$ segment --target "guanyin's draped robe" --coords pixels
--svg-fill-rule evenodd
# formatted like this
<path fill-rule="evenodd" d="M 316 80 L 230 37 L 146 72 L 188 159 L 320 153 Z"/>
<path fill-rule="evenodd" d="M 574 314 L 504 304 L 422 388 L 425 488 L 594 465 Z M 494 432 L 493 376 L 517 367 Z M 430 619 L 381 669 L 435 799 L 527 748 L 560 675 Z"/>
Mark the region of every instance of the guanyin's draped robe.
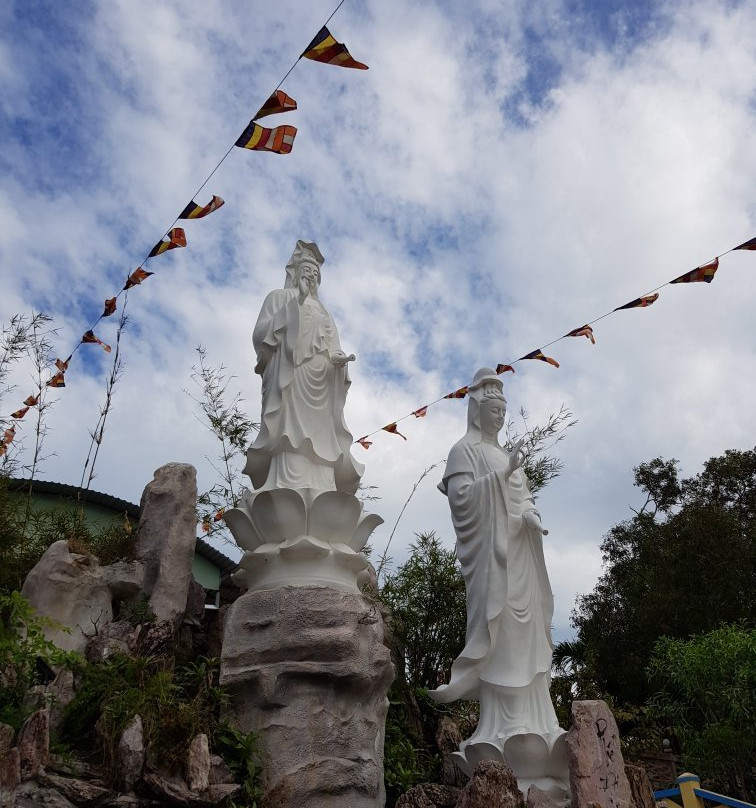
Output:
<path fill-rule="evenodd" d="M 258 359 L 255 371 L 262 375 L 262 411 L 260 432 L 248 452 L 245 473 L 249 475 L 256 489 L 280 487 L 295 488 L 308 487 L 354 493 L 364 467 L 353 459 L 350 450 L 353 439 L 344 422 L 343 411 L 347 392 L 350 382 L 346 366 L 336 368 L 330 361 L 331 352 L 340 350 L 338 334 L 333 319 L 319 300 L 309 295 L 301 306 L 296 288 L 273 290 L 266 298 L 253 333 L 253 340 Z"/>
<path fill-rule="evenodd" d="M 551 626 L 553 599 L 544 561 L 542 534 L 524 522 L 522 514 L 535 508 L 524 471 L 517 469 L 506 479 L 504 472 L 508 467 L 508 454 L 497 442 L 483 440 L 478 429 L 473 429 L 451 449 L 440 489 L 448 496 L 457 539 L 456 550 L 466 584 L 467 616 L 466 645 L 452 667 L 450 683 L 431 692 L 435 699 L 446 703 L 461 698 L 481 701 L 481 720 L 472 741 L 504 739 L 514 734 L 530 731 L 548 738 L 560 732 L 549 695 L 552 652 Z"/>

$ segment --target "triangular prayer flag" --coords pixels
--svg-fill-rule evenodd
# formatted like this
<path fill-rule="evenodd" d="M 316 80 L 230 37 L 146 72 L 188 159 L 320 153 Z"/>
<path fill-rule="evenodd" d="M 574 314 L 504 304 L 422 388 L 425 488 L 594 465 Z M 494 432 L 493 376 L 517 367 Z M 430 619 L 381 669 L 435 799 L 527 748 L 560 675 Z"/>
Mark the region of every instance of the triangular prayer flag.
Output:
<path fill-rule="evenodd" d="M 428 405 L 426 405 L 422 407 L 413 412 L 412 414 L 417 418 L 425 417 L 427 413 L 428 407 Z"/>
<path fill-rule="evenodd" d="M 179 227 L 175 227 L 170 230 L 166 237 L 157 243 L 150 252 L 148 257 L 155 257 L 165 252 L 173 249 L 186 247 L 186 240 L 185 231 Z"/>
<path fill-rule="evenodd" d="M 39 395 L 35 396 L 30 394 L 24 402 L 24 404 L 30 407 L 37 404 L 39 399 Z"/>
<path fill-rule="evenodd" d="M 756 250 L 756 236 L 748 241 L 732 249 L 735 250 Z"/>
<path fill-rule="evenodd" d="M 203 520 L 202 525 L 202 530 L 207 533 L 210 532 L 212 526 L 211 525 L 209 517 L 205 517 Z"/>
<path fill-rule="evenodd" d="M 141 284 L 142 281 L 155 273 L 149 272 L 139 267 L 130 275 L 123 289 L 127 290 L 134 286 Z"/>
<path fill-rule="evenodd" d="M 264 128 L 252 120 L 247 127 L 236 141 L 235 145 L 242 148 L 253 150 L 265 151 L 280 154 L 287 154 L 291 152 L 297 131 L 296 127 L 289 125 L 280 126 L 270 129 Z"/>
<path fill-rule="evenodd" d="M 398 431 L 397 423 L 395 422 L 383 427 L 382 429 L 390 433 L 395 434 L 401 437 L 406 441 L 407 439 L 403 434 Z"/>
<path fill-rule="evenodd" d="M 11 417 L 15 419 L 19 419 L 23 418 L 30 408 L 30 406 L 26 406 L 22 408 L 12 413 L 11 412 Z"/>
<path fill-rule="evenodd" d="M 203 207 L 200 206 L 193 201 L 190 202 L 178 217 L 180 219 L 197 219 L 205 217 L 219 208 L 224 205 L 224 201 L 220 196 L 213 195 L 211 201 Z"/>
<path fill-rule="evenodd" d="M 111 347 L 95 336 L 94 332 L 92 330 L 88 330 L 82 337 L 81 342 L 83 344 L 96 344 L 101 346 L 108 354 L 112 351 Z"/>
<path fill-rule="evenodd" d="M 5 430 L 3 438 L 5 444 L 10 444 L 14 440 L 15 436 L 15 428 L 16 427 L 12 426 Z"/>
<path fill-rule="evenodd" d="M 60 371 L 53 376 L 47 383 L 47 386 L 55 388 L 61 388 L 65 387 L 64 372 Z"/>
<path fill-rule="evenodd" d="M 65 373 L 68 368 L 69 363 L 72 356 L 69 356 L 65 361 L 61 360 L 62 359 L 57 358 L 54 363 L 56 367 L 61 373 Z"/>
<path fill-rule="evenodd" d="M 470 386 L 464 386 L 444 396 L 445 399 L 463 399 L 467 394 Z"/>
<path fill-rule="evenodd" d="M 221 508 L 215 515 L 213 519 L 214 522 L 218 522 L 222 520 L 224 518 L 225 508 Z"/>
<path fill-rule="evenodd" d="M 325 26 L 324 26 L 304 51 L 303 57 L 316 61 L 344 67 L 366 70 L 368 66 L 353 59 L 345 45 L 336 41 Z"/>
<path fill-rule="evenodd" d="M 357 441 L 363 448 L 367 450 L 372 445 L 372 441 L 369 441 L 366 436 L 363 437 L 358 439 Z"/>
<path fill-rule="evenodd" d="M 496 374 L 499 375 L 505 372 L 512 371 L 510 372 L 515 373 L 514 369 L 511 365 L 507 364 L 498 364 L 496 368 Z"/>
<path fill-rule="evenodd" d="M 719 260 L 718 257 L 712 261 L 686 273 L 671 281 L 670 284 L 697 282 L 703 282 L 710 283 L 712 280 L 719 266 Z"/>
<path fill-rule="evenodd" d="M 614 311 L 639 307 L 647 307 L 653 304 L 658 299 L 659 295 L 658 293 L 653 293 L 653 294 L 640 297 L 622 306 L 616 308 Z"/>
<path fill-rule="evenodd" d="M 574 329 L 566 334 L 565 337 L 573 337 L 584 336 L 588 338 L 595 345 L 595 338 L 593 334 L 593 328 L 589 325 L 585 325 Z"/>
<path fill-rule="evenodd" d="M 543 361 L 548 363 L 552 365 L 557 368 L 560 367 L 559 363 L 554 359 L 543 354 L 540 348 L 539 348 L 522 357 L 518 361 L 529 359 L 535 359 Z"/>
<path fill-rule="evenodd" d="M 106 300 L 104 304 L 104 309 L 102 317 L 106 317 L 112 315 L 116 310 L 116 296 Z"/>
<path fill-rule="evenodd" d="M 256 120 L 271 115 L 296 110 L 297 108 L 297 102 L 282 90 L 275 90 L 254 116 L 252 120 Z"/>

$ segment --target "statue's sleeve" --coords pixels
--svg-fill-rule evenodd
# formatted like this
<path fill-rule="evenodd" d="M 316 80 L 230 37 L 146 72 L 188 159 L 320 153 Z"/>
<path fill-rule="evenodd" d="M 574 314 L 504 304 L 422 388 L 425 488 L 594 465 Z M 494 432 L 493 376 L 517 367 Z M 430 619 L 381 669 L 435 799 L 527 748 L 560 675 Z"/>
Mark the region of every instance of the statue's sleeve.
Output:
<path fill-rule="evenodd" d="M 257 356 L 257 364 L 254 372 L 262 374 L 271 356 L 278 350 L 285 339 L 288 331 L 298 330 L 299 316 L 298 311 L 289 311 L 292 299 L 296 304 L 296 294 L 293 290 L 279 289 L 269 293 L 264 302 L 253 332 L 253 343 Z M 290 335 L 296 340 L 296 334 Z"/>

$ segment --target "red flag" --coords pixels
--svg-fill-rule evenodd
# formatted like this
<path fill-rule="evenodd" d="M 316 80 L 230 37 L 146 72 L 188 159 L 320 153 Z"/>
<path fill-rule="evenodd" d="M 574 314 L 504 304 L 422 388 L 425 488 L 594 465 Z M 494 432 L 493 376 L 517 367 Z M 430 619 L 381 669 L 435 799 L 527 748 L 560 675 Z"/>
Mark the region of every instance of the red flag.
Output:
<path fill-rule="evenodd" d="M 468 386 L 464 386 L 444 396 L 443 398 L 448 399 L 463 399 L 467 395 L 469 388 Z"/>
<path fill-rule="evenodd" d="M 222 520 L 224 518 L 225 508 L 221 508 L 215 515 L 213 519 L 214 522 L 218 522 Z"/>
<path fill-rule="evenodd" d="M 12 413 L 11 412 L 11 417 L 15 419 L 22 419 L 31 407 L 26 406 L 22 408 Z"/>
<path fill-rule="evenodd" d="M 31 395 L 27 397 L 27 398 L 24 402 L 24 404 L 30 407 L 32 406 L 36 406 L 36 403 L 37 405 L 39 399 L 39 395 L 35 396 Z"/>
<path fill-rule="evenodd" d="M 166 237 L 157 243 L 149 253 L 148 257 L 155 257 L 169 250 L 186 247 L 186 239 L 185 232 L 182 228 L 176 227 L 170 230 Z"/>
<path fill-rule="evenodd" d="M 212 526 L 211 525 L 209 517 L 205 517 L 205 518 L 202 523 L 202 530 L 206 533 L 210 531 Z"/>
<path fill-rule="evenodd" d="M 367 450 L 372 445 L 372 441 L 369 441 L 366 436 L 363 437 L 358 439 L 357 441 L 363 448 Z"/>
<path fill-rule="evenodd" d="M 64 372 L 60 371 L 53 376 L 47 383 L 47 386 L 55 388 L 61 388 L 65 387 Z"/>
<path fill-rule="evenodd" d="M 719 266 L 719 260 L 718 257 L 712 261 L 684 274 L 669 282 L 672 284 L 682 283 L 701 282 L 710 283 L 713 279 L 716 272 Z"/>
<path fill-rule="evenodd" d="M 103 341 L 96 337 L 92 330 L 88 330 L 82 337 L 81 342 L 83 344 L 96 344 L 101 346 L 108 354 L 112 351 L 111 346 L 107 345 Z"/>
<path fill-rule="evenodd" d="M 622 306 L 616 308 L 614 311 L 616 311 L 638 307 L 647 307 L 653 304 L 658 299 L 659 295 L 657 292 L 650 295 L 640 297 Z"/>
<path fill-rule="evenodd" d="M 116 310 L 116 296 L 106 300 L 104 304 L 104 309 L 102 317 L 106 317 L 112 315 Z"/>
<path fill-rule="evenodd" d="M 224 201 L 220 196 L 213 195 L 211 201 L 202 208 L 193 201 L 190 202 L 178 217 L 180 219 L 197 219 L 205 217 L 219 208 L 224 205 Z"/>
<path fill-rule="evenodd" d="M 296 110 L 297 108 L 297 102 L 287 94 L 281 90 L 276 90 L 266 101 L 254 116 L 252 120 L 256 120 L 271 115 Z"/>
<path fill-rule="evenodd" d="M 124 287 L 124 291 L 132 287 L 141 284 L 141 282 L 155 273 L 145 271 L 140 266 L 130 275 Z"/>
<path fill-rule="evenodd" d="M 325 25 L 304 51 L 302 56 L 312 60 L 344 67 L 367 70 L 368 66 L 353 59 L 345 45 L 336 41 Z"/>
<path fill-rule="evenodd" d="M 280 154 L 287 154 L 291 152 L 297 131 L 296 127 L 289 125 L 280 126 L 270 129 L 264 128 L 252 120 L 234 144 L 239 147 L 251 150 L 265 151 Z"/>
<path fill-rule="evenodd" d="M 584 336 L 588 338 L 595 345 L 595 339 L 593 334 L 593 330 L 590 325 L 585 325 L 581 327 L 576 328 L 569 332 L 564 336 L 569 337 L 573 337 Z"/>
<path fill-rule="evenodd" d="M 70 356 L 64 361 L 59 358 L 55 360 L 55 366 L 61 373 L 65 373 L 68 368 L 69 363 L 72 356 Z"/>
<path fill-rule="evenodd" d="M 756 236 L 748 241 L 736 247 L 732 249 L 736 250 L 756 250 Z"/>
<path fill-rule="evenodd" d="M 515 374 L 514 368 L 508 364 L 498 364 L 496 368 L 496 374 L 498 375 L 510 371 Z"/>
<path fill-rule="evenodd" d="M 425 417 L 427 413 L 428 405 L 425 405 L 412 413 L 416 418 L 420 418 Z"/>
<path fill-rule="evenodd" d="M 543 361 L 552 365 L 557 368 L 560 367 L 559 363 L 554 359 L 543 354 L 540 348 L 539 348 L 522 357 L 518 361 L 529 359 L 535 359 Z"/>
<path fill-rule="evenodd" d="M 407 439 L 403 434 L 398 431 L 397 423 L 395 422 L 383 427 L 382 429 L 390 433 L 395 434 L 401 437 L 406 441 Z"/>
<path fill-rule="evenodd" d="M 3 438 L 4 442 L 7 445 L 14 441 L 15 435 L 15 427 L 11 426 L 11 427 L 5 430 Z"/>

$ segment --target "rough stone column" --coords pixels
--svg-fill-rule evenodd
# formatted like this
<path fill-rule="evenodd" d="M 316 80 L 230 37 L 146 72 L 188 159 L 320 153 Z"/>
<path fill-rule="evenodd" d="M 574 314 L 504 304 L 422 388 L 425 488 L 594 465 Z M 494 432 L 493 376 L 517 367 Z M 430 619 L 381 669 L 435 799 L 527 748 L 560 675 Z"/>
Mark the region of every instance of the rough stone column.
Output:
<path fill-rule="evenodd" d="M 247 593 L 232 605 L 226 618 L 220 680 L 232 693 L 231 723 L 241 730 L 259 732 L 264 752 L 263 779 L 266 807 L 281 808 L 373 808 L 384 805 L 383 748 L 388 689 L 394 675 L 389 649 L 383 643 L 383 622 L 378 608 L 362 595 L 324 587 L 286 587 Z"/>

